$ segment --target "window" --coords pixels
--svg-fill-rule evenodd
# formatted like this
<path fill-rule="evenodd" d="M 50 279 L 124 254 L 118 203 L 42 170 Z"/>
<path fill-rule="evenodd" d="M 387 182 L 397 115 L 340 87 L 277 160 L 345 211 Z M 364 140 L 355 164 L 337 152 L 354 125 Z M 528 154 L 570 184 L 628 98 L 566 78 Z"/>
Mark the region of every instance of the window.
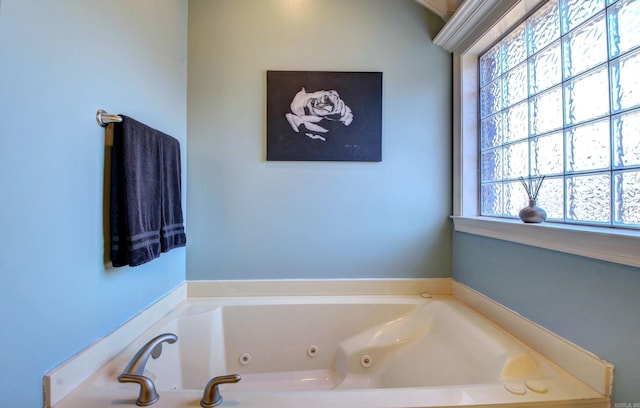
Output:
<path fill-rule="evenodd" d="M 552 0 L 546 2 L 499 41 L 479 56 L 478 69 L 479 103 L 479 211 L 481 215 L 517 218 L 519 210 L 527 204 L 527 196 L 519 178 L 537 181 L 545 177 L 538 198 L 538 204 L 546 210 L 548 221 L 630 228 L 640 228 L 640 74 L 640 0 Z"/>
<path fill-rule="evenodd" d="M 481 216 L 480 188 L 479 184 L 480 152 L 488 149 L 480 146 L 480 73 L 479 62 L 481 57 L 530 17 L 549 6 L 544 0 L 465 0 L 434 39 L 433 43 L 453 53 L 453 218 L 455 231 L 484 236 L 622 264 L 640 267 L 640 231 L 635 224 L 629 223 L 622 228 L 612 228 L 616 214 L 611 215 L 611 224 L 601 223 L 595 226 L 577 221 L 525 224 L 509 215 Z M 606 60 L 595 67 L 607 67 L 609 93 L 612 73 L 624 72 L 615 66 L 627 63 L 640 47 L 628 45 L 639 35 L 638 0 L 593 2 L 589 0 L 571 0 L 571 4 L 587 5 L 592 3 L 601 8 L 577 24 L 571 26 L 559 40 L 574 38 L 566 33 L 576 33 L 598 15 L 606 15 L 605 27 L 610 30 L 612 24 L 625 25 L 630 37 L 621 38 L 623 46 L 610 58 L 608 47 Z M 625 115 L 631 116 L 638 108 L 629 107 L 619 108 L 609 102 L 609 113 L 599 118 L 577 122 L 565 129 L 565 115 L 561 115 L 562 123 L 557 129 L 535 134 L 532 139 L 539 144 L 541 138 L 559 131 L 562 135 L 562 160 L 544 164 L 550 167 L 561 164 L 564 172 L 565 133 L 575 127 L 601 120 L 614 120 Z M 565 177 L 582 176 L 603 171 L 575 170 L 567 175 L 555 173 L 546 167 L 545 173 L 535 173 L 529 160 L 527 170 L 521 170 L 535 178 L 542 174 L 562 179 L 562 200 L 565 200 Z M 610 179 L 627 172 L 636 173 L 639 167 L 628 162 L 619 163 L 613 162 L 608 170 Z M 547 93 L 559 85 L 545 84 L 546 75 L 538 76 L 542 82 L 536 85 L 539 90 L 535 95 L 550 97 Z M 585 67 L 583 73 L 573 73 L 561 79 L 564 105 L 564 87 L 594 69 Z M 526 56 L 527 65 L 531 58 L 543 58 L 556 39 L 538 47 L 538 52 Z M 640 147 L 639 142 L 629 142 L 636 136 L 631 132 L 628 139 L 622 139 L 625 151 L 634 152 Z M 626 123 L 629 129 L 640 132 L 640 126 L 629 119 Z M 514 106 L 531 100 L 527 83 L 526 96 L 520 101 L 509 105 Z M 638 97 L 637 86 L 633 94 L 623 90 L 623 97 Z M 633 83 L 635 79 L 627 76 L 623 83 Z M 520 140 L 530 142 L 527 123 L 527 137 Z M 626 70 L 638 71 L 629 64 Z M 610 160 L 615 157 L 611 147 Z M 617 21 L 612 20 L 617 9 Z M 607 35 L 607 47 L 612 46 Z M 621 129 L 612 128 L 610 132 L 617 132 Z M 564 218 L 565 205 L 563 201 L 562 210 Z M 513 68 L 517 68 L 519 63 L 514 62 Z M 636 152 L 628 157 L 637 157 Z M 537 105 L 546 109 L 545 104 Z M 542 141 L 552 142 L 550 138 Z"/>

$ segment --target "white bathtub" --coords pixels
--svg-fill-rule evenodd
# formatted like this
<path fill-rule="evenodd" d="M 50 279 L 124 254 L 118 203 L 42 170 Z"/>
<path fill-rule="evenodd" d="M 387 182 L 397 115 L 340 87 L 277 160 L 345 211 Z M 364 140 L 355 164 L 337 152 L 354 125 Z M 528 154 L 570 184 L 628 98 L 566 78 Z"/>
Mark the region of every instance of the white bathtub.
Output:
<path fill-rule="evenodd" d="M 176 344 L 165 344 L 160 359 L 148 361 L 145 374 L 155 382 L 160 399 L 153 407 L 198 407 L 204 386 L 213 376 L 238 373 L 243 377 L 239 383 L 222 385 L 223 407 L 295 408 L 306 407 L 470 407 L 499 405 L 503 407 L 608 407 L 606 398 L 544 358 L 451 296 L 436 296 L 427 300 L 419 296 L 287 297 L 218 298 L 190 298 L 158 322 L 59 404 L 56 408 L 134 406 L 139 387 L 133 384 L 119 384 L 116 379 L 136 351 L 151 338 L 162 333 L 175 333 L 178 337 Z"/>

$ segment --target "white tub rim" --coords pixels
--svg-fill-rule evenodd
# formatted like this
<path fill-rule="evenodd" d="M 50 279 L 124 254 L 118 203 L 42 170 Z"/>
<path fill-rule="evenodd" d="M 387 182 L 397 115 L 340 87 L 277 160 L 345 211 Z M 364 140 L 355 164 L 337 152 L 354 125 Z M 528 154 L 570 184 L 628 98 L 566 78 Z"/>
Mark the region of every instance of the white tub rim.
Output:
<path fill-rule="evenodd" d="M 162 317 L 189 298 L 195 298 L 225 294 L 229 297 L 280 296 L 305 296 L 418 295 L 425 293 L 440 295 L 452 295 L 507 331 L 545 357 L 607 398 L 611 396 L 613 376 L 613 365 L 586 350 L 538 325 L 461 283 L 449 278 L 427 278 L 423 279 L 351 279 L 293 280 L 217 281 L 185 281 L 114 330 L 88 346 L 46 374 L 43 379 L 44 397 L 44 408 L 54 406 L 80 385 Z"/>

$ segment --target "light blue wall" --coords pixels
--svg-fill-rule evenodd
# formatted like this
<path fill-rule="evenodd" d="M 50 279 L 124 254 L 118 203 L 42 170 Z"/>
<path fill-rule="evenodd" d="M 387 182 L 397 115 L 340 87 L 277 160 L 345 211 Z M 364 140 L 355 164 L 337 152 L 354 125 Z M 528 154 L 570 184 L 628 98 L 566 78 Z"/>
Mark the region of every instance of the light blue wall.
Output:
<path fill-rule="evenodd" d="M 186 260 L 189 279 L 414 277 L 449 276 L 451 262 L 450 234 L 446 218 L 450 211 L 450 56 L 428 42 L 441 23 L 412 0 L 369 0 L 308 2 L 243 0 L 230 1 L 190 0 L 188 117 L 187 121 L 187 2 L 183 0 L 60 0 L 53 2 L 26 0 L 1 0 L 0 11 L 0 185 L 4 194 L 0 204 L 3 232 L 0 236 L 0 309 L 4 313 L 0 349 L 0 407 L 41 407 L 41 375 L 184 281 Z M 464 234 L 454 234 L 454 277 L 616 364 L 615 399 L 621 402 L 640 402 L 639 317 L 640 270 Z M 188 259 L 184 249 L 175 250 L 145 266 L 107 270 L 103 262 L 103 188 L 104 134 L 92 118 L 98 108 L 126 113 L 176 136 L 185 148 L 188 123 Z M 383 163 L 265 163 L 265 70 L 269 69 L 367 70 L 384 72 Z"/>
<path fill-rule="evenodd" d="M 237 1 L 190 0 L 189 4 L 188 175 L 189 249 L 187 255 L 187 279 L 341 278 L 441 277 L 450 275 L 451 255 L 448 218 L 450 211 L 451 55 L 430 43 L 430 33 L 438 29 L 443 22 L 413 0 Z M 266 70 L 383 71 L 383 158 L 381 163 L 266 162 Z"/>
<path fill-rule="evenodd" d="M 483 237 L 461 233 L 454 233 L 453 277 L 552 331 L 585 348 L 615 365 L 614 384 L 614 402 L 640 403 L 640 269 Z"/>
<path fill-rule="evenodd" d="M 185 277 L 185 250 L 181 249 L 165 254 L 150 264 L 136 268 L 106 269 L 103 260 L 103 176 L 105 144 L 104 130 L 97 125 L 94 116 L 98 108 L 125 113 L 177 137 L 186 146 L 186 100 L 187 2 L 183 0 L 58 0 L 54 1 L 2 0 L 0 6 L 0 173 L 2 228 L 0 236 L 0 309 L 3 315 L 0 342 L 0 407 L 42 407 L 42 375 L 182 282 Z"/>

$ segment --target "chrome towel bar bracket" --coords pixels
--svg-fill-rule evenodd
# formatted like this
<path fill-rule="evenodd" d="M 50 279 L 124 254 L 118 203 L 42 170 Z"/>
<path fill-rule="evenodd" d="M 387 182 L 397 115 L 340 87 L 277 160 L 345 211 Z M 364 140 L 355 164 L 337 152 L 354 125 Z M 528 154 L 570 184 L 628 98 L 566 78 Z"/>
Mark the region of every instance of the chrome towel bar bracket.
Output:
<path fill-rule="evenodd" d="M 106 127 L 109 123 L 122 122 L 122 117 L 119 116 L 115 114 L 111 114 L 102 109 L 99 109 L 96 114 L 96 120 L 99 125 L 103 127 Z"/>

